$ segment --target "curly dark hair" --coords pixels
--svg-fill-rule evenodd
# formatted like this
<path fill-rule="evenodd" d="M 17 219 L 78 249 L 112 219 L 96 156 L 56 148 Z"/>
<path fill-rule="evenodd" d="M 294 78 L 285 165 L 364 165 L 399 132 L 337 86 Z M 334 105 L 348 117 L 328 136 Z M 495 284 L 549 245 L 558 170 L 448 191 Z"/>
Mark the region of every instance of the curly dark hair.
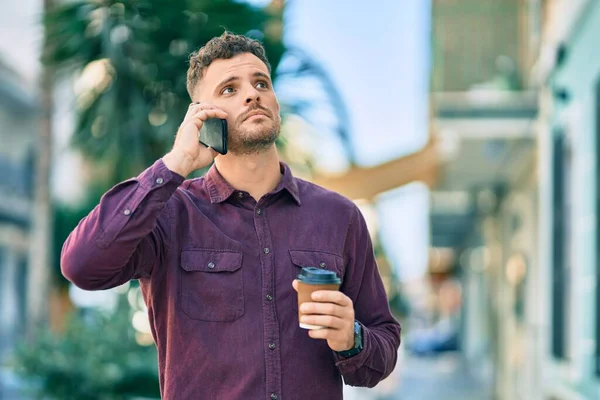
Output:
<path fill-rule="evenodd" d="M 267 59 L 265 50 L 260 42 L 242 35 L 235 34 L 225 31 L 221 36 L 213 38 L 209 41 L 200 49 L 191 53 L 189 59 L 189 66 L 187 74 L 187 90 L 190 98 L 193 98 L 193 91 L 202 78 L 204 70 L 216 59 L 229 59 L 239 54 L 246 53 L 250 53 L 256 56 L 266 65 L 270 74 L 271 67 Z"/>

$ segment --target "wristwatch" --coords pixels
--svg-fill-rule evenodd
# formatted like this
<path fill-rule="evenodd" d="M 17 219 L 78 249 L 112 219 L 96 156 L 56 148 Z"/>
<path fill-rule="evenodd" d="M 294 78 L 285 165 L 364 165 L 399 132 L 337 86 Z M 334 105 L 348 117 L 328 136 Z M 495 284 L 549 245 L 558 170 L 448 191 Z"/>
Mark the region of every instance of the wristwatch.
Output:
<path fill-rule="evenodd" d="M 358 321 L 354 321 L 354 347 L 348 350 L 336 352 L 339 355 L 345 358 L 349 358 L 354 356 L 358 354 L 362 351 L 363 347 L 362 325 Z"/>

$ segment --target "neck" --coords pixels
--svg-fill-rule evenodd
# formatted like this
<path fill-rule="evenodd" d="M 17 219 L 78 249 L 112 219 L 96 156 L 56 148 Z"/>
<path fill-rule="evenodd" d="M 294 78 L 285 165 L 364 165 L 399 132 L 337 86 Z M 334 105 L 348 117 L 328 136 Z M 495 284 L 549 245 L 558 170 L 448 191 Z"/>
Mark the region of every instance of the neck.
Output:
<path fill-rule="evenodd" d="M 219 172 L 223 177 L 234 189 L 248 192 L 257 202 L 262 197 L 276 188 L 281 179 L 281 174 L 278 154 L 274 145 L 267 150 L 256 154 L 246 155 L 238 155 L 230 153 L 224 156 L 218 156 L 215 160 L 215 164 Z"/>

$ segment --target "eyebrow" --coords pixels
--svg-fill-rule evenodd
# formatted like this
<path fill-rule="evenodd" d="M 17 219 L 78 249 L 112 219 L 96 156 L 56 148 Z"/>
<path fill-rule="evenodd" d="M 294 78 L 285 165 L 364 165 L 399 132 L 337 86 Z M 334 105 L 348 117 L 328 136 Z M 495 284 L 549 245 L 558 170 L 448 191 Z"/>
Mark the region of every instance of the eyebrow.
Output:
<path fill-rule="evenodd" d="M 255 72 L 253 75 L 254 78 L 259 77 L 266 78 L 264 79 L 270 80 L 270 76 L 262 72 Z"/>
<path fill-rule="evenodd" d="M 231 76 L 222 81 L 217 85 L 217 89 L 222 87 L 225 85 L 235 81 L 240 80 L 240 76 Z M 255 72 L 253 75 L 254 79 L 255 78 L 259 77 L 264 78 L 270 81 L 270 76 L 262 72 Z"/>

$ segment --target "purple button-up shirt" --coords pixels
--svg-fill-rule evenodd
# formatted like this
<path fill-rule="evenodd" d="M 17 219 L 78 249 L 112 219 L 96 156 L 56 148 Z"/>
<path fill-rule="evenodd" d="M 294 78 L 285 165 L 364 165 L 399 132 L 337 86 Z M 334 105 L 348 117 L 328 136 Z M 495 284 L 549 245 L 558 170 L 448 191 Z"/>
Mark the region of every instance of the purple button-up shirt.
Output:
<path fill-rule="evenodd" d="M 72 232 L 63 247 L 61 262 L 63 274 L 78 287 L 90 290 L 108 289 L 138 278 L 147 305 L 149 318 L 158 353 L 160 388 L 163 399 L 342 399 L 342 379 L 347 385 L 371 387 L 390 374 L 395 366 L 400 339 L 400 326 L 391 314 L 365 222 L 358 208 L 346 198 L 293 176 L 285 164 L 281 163 L 282 179 L 277 188 L 256 202 L 248 193 L 234 190 L 213 166 L 205 177 L 187 180 L 170 170 L 159 160 L 138 177 L 118 184 L 103 196 L 99 204 Z M 306 330 L 298 326 L 297 295 L 291 284 L 302 266 L 316 266 L 334 271 L 342 278 L 341 290 L 353 301 L 356 319 L 363 325 L 363 351 L 345 360 L 330 349 L 326 341 L 310 338 Z"/>

